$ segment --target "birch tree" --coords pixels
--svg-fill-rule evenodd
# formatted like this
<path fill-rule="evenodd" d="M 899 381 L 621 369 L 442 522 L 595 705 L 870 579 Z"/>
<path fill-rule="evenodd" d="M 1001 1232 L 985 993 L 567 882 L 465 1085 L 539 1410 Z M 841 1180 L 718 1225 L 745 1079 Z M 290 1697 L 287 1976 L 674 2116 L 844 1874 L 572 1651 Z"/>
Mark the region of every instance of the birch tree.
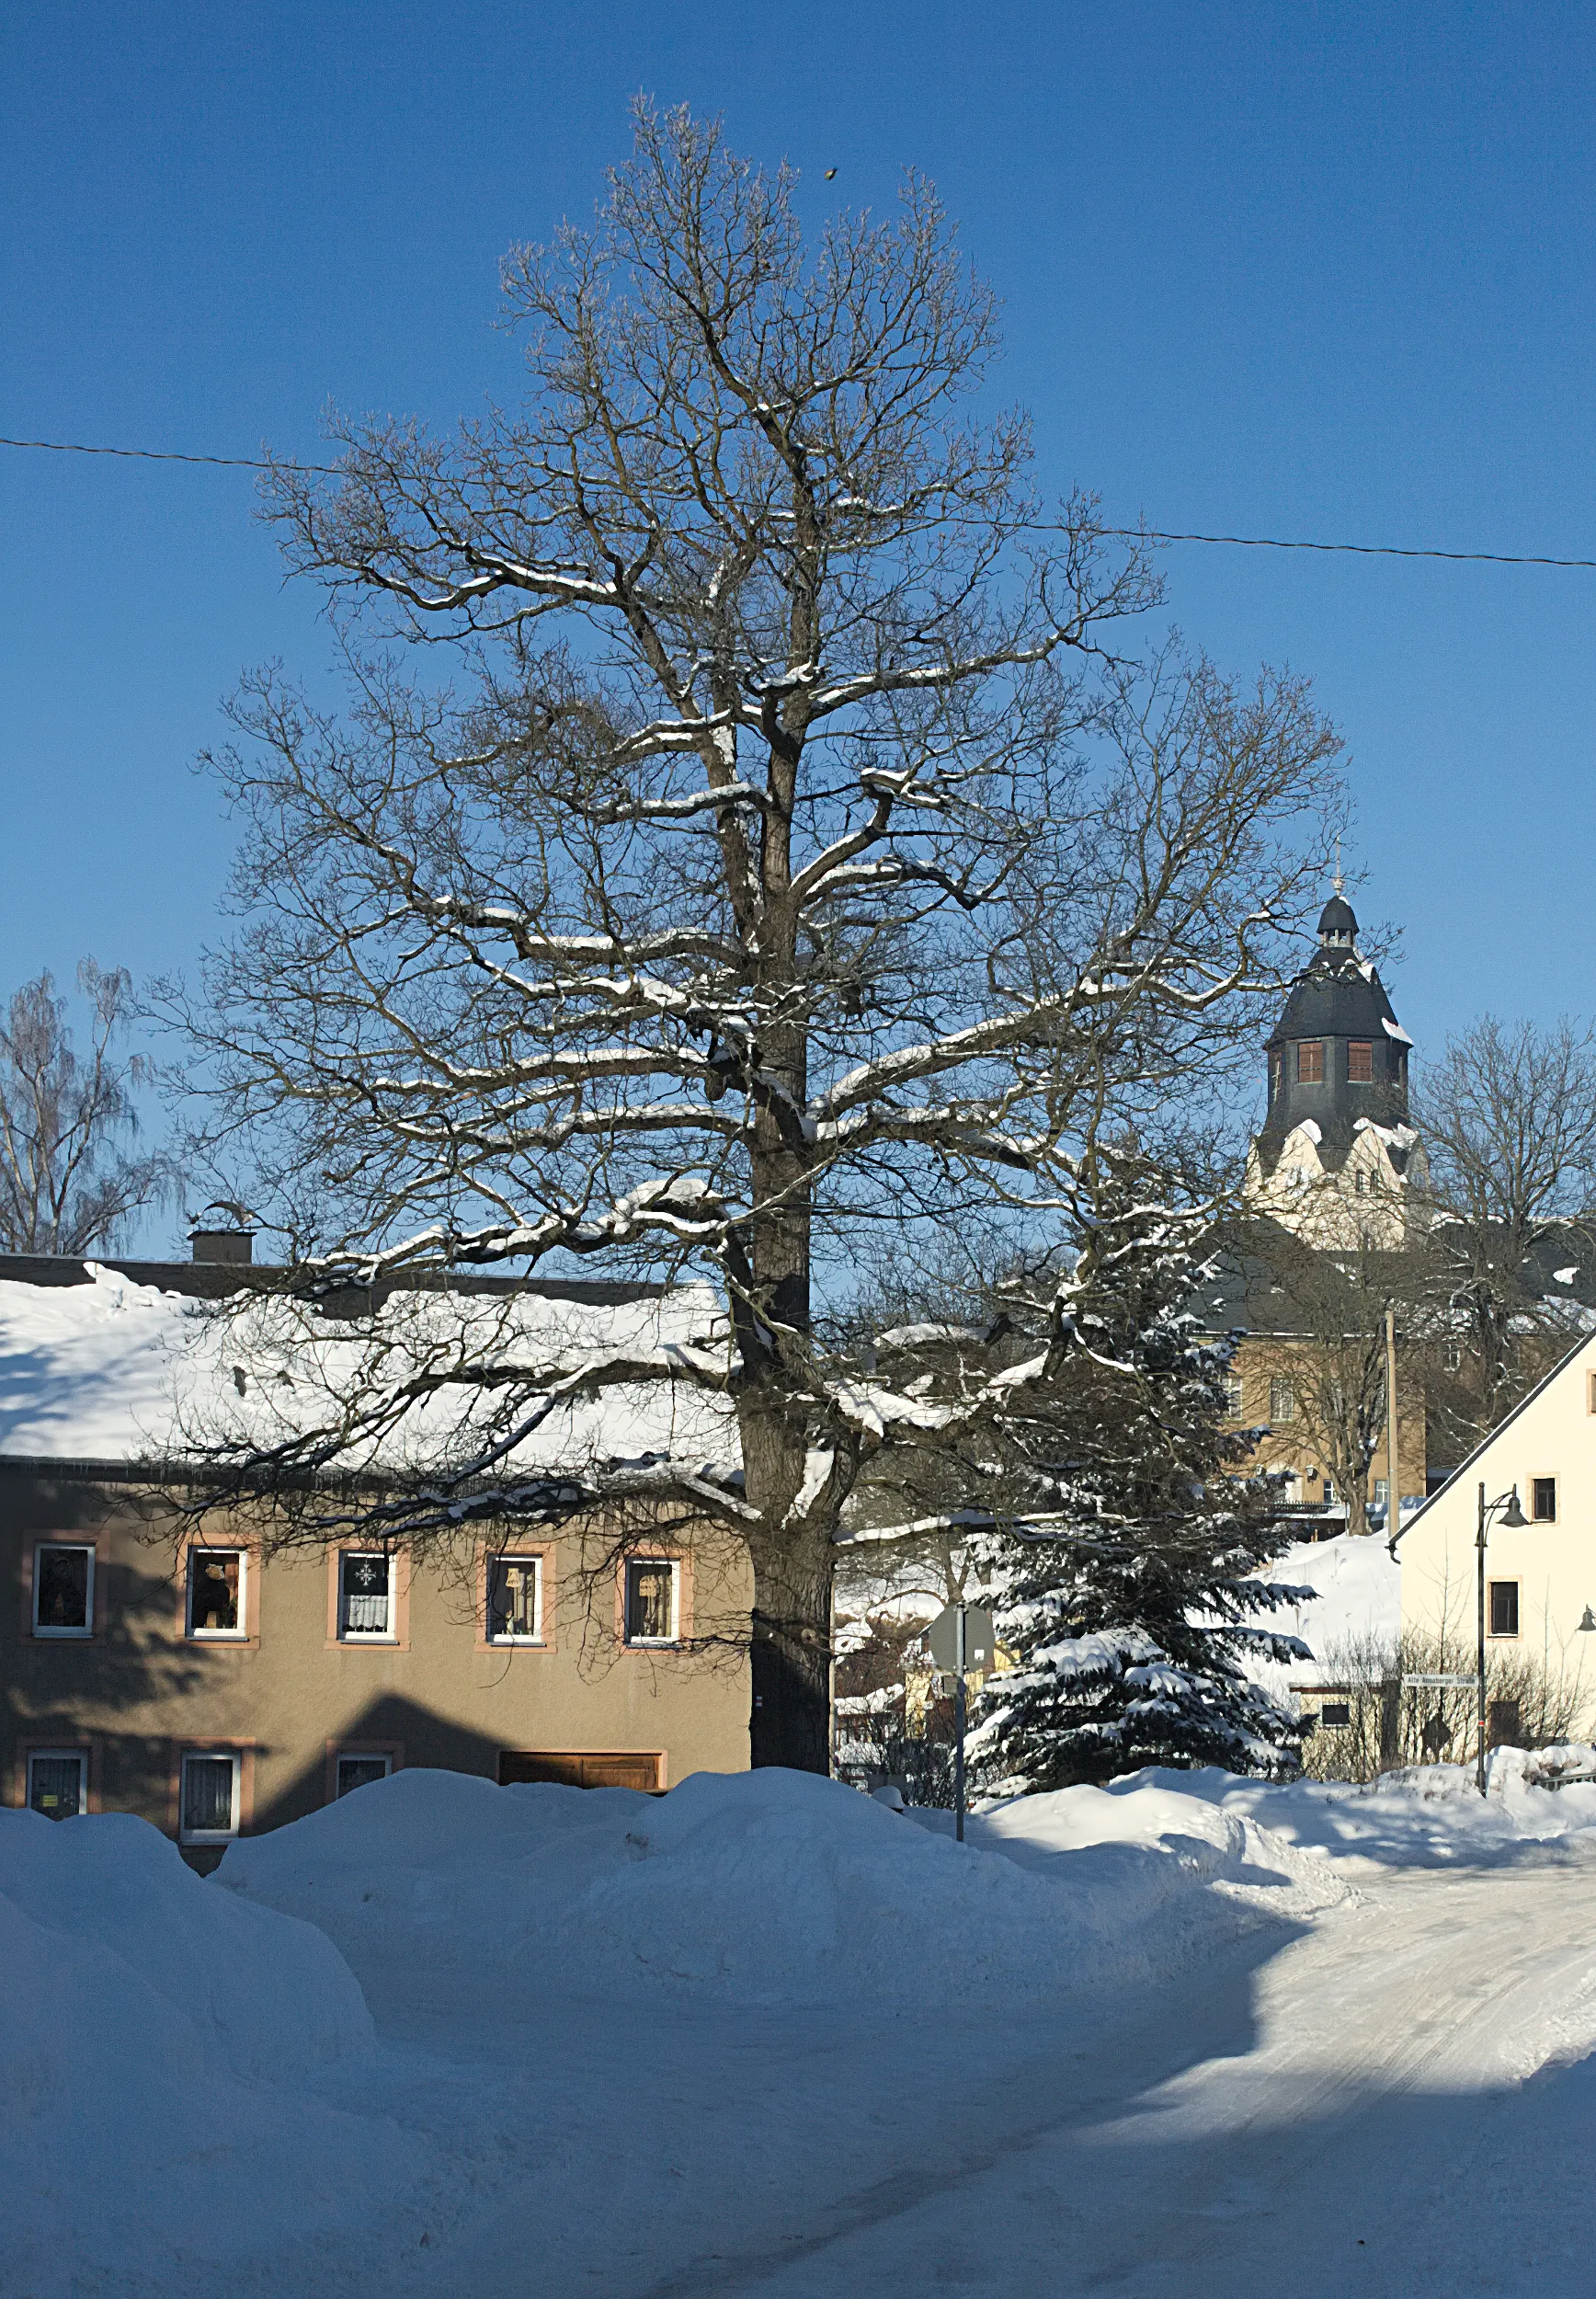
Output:
<path fill-rule="evenodd" d="M 187 1016 L 215 1098 L 206 1148 L 292 1236 L 302 1272 L 325 1282 L 486 1268 L 547 1273 L 583 1264 L 709 1279 L 723 1316 L 700 1346 L 449 1368 L 473 1410 L 515 1429 L 544 1397 L 662 1379 L 714 1393 L 735 1431 L 729 1470 L 666 1454 L 627 1470 L 625 1490 L 724 1527 L 752 1559 L 753 1761 L 826 1769 L 832 1539 L 861 1467 L 942 1409 L 894 1386 L 847 1322 L 849 1275 L 864 1241 L 1043 1211 L 1100 1128 L 1214 1090 L 1282 977 L 1283 943 L 1317 890 L 1340 803 L 1333 737 L 1294 677 L 1233 682 L 1170 640 L 1137 664 L 1115 634 L 1157 597 L 1146 550 L 1106 534 L 1092 502 L 1039 503 L 1024 419 L 983 409 L 997 338 L 992 295 L 966 269 L 929 186 L 911 177 L 895 216 L 836 215 L 804 246 L 795 176 L 737 158 L 716 126 L 639 106 L 632 159 L 611 174 L 595 223 L 507 259 L 505 317 L 526 336 L 526 397 L 439 438 L 416 422 L 335 422 L 336 478 L 281 468 L 268 498 L 294 570 L 325 586 L 352 687 L 348 708 L 327 713 L 272 672 L 247 681 L 235 704 L 240 743 L 215 761 L 249 826 L 234 890 L 241 921 Z M 348 1418 L 268 1456 L 229 1456 L 238 1490 L 336 1467 Z M 399 1530 L 444 1539 L 470 1515 L 470 1461 L 452 1500 L 435 1480 Z M 376 1411 L 403 1415 L 406 1384 L 374 1344 L 366 1375 Z M 595 1459 L 571 1483 L 598 1510 L 619 1481 Z"/>

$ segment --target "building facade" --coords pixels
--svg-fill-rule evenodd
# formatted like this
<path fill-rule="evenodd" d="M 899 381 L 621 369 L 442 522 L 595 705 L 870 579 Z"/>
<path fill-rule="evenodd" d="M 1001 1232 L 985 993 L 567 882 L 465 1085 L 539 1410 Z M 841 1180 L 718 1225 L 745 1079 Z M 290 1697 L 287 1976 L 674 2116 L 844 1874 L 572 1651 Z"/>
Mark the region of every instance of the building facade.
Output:
<path fill-rule="evenodd" d="M 275 1826 L 402 1766 L 441 1767 L 506 1781 L 538 1779 L 664 1790 L 693 1770 L 742 1770 L 749 1762 L 747 1635 L 752 1588 L 745 1553 L 722 1539 L 615 1542 L 596 1524 L 482 1529 L 440 1560 L 352 1540 L 330 1550 L 264 1556 L 248 1526 L 191 1505 L 204 1495 L 177 1464 L 154 1474 L 117 1395 L 135 1385 L 141 1359 L 118 1329 L 151 1310 L 151 1288 L 70 1293 L 97 1280 L 80 1263 L 17 1279 L 0 1260 L 0 1372 L 21 1404 L 0 1421 L 0 1566 L 15 1595 L 0 1730 L 0 1789 L 7 1802 L 63 1818 L 78 1810 L 135 1812 L 175 1837 L 197 1865 L 211 1865 L 232 1836 Z M 164 1291 L 217 1292 L 216 1272 L 186 1264 L 160 1267 Z M 40 1448 L 54 1420 L 72 1447 Z"/>

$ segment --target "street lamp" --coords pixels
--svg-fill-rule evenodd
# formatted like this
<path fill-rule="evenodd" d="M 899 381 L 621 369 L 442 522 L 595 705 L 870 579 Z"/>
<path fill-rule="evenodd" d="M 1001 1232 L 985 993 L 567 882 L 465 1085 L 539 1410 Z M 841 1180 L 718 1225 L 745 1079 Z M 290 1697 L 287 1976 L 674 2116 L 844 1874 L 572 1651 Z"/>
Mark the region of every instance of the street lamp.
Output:
<path fill-rule="evenodd" d="M 1488 1522 L 1500 1511 L 1500 1522 L 1506 1529 L 1523 1529 L 1528 1524 L 1520 1504 L 1515 1483 L 1510 1493 L 1487 1504 L 1484 1481 L 1478 1485 L 1478 1522 L 1476 1540 L 1477 1579 L 1477 1686 L 1476 1689 L 1477 1726 L 1476 1785 L 1483 1798 L 1487 1791 L 1487 1684 L 1486 1680 L 1487 1634 L 1487 1540 Z"/>

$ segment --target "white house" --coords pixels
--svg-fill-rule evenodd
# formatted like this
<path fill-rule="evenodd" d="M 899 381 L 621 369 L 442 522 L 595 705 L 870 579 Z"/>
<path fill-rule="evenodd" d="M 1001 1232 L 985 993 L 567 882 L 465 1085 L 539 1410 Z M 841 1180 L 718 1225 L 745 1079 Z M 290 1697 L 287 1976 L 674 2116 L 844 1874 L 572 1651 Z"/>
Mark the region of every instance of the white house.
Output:
<path fill-rule="evenodd" d="M 1405 1523 L 1396 1538 L 1404 1628 L 1445 1638 L 1448 1667 L 1472 1669 L 1477 1636 L 1477 1537 L 1481 1489 L 1487 1504 L 1486 1614 L 1488 1658 L 1516 1659 L 1539 1666 L 1578 1698 L 1578 1731 L 1588 1736 L 1596 1723 L 1596 1333 L 1582 1340 Z M 1495 1736 L 1511 1738 L 1513 1719 L 1503 1717 Z M 1503 1523 L 1508 1514 L 1522 1515 L 1522 1528 Z"/>

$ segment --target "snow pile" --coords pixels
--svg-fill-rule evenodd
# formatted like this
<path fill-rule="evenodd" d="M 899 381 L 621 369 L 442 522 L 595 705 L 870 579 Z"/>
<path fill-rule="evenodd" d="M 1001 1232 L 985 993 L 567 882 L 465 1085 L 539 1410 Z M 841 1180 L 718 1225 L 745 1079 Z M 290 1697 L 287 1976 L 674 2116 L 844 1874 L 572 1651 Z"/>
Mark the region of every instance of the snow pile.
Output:
<path fill-rule="evenodd" d="M 1489 1795 L 1480 1798 L 1472 1767 L 1419 1765 L 1393 1771 L 1368 1784 L 1300 1780 L 1284 1785 L 1245 1780 L 1219 1771 L 1145 1772 L 1116 1782 L 1104 1793 L 1137 1803 L 1152 1786 L 1210 1801 L 1224 1813 L 1253 1820 L 1275 1839 L 1297 1850 L 1329 1858 L 1342 1874 L 1373 1873 L 1375 1870 L 1495 1864 L 1521 1858 L 1527 1845 L 1577 1836 L 1596 1828 L 1596 1780 L 1575 1780 L 1559 1789 L 1539 1784 L 1534 1775 L 1538 1757 L 1501 1749 L 1493 1756 Z"/>
<path fill-rule="evenodd" d="M 1596 1782 L 1596 1747 L 1583 1743 L 1568 1743 L 1529 1751 L 1501 1745 L 1490 1754 L 1488 1775 L 1488 1791 L 1506 1797 L 1528 1788 L 1556 1789 L 1571 1784 Z"/>
<path fill-rule="evenodd" d="M 358 2070 L 372 2056 L 372 2026 L 358 1984 L 328 1939 L 311 1927 L 216 1892 L 147 1824 L 125 1814 L 52 1823 L 28 1811 L 0 1813 L 0 2286 L 40 2299 L 83 2289 L 74 2260 L 226 2259 L 267 2246 L 291 2192 L 292 2230 L 301 2235 L 363 2217 L 374 2194 L 394 2204 L 426 2175 L 425 2153 L 386 2123 L 370 2127 L 322 2107 L 304 2087 L 342 2069 Z"/>
<path fill-rule="evenodd" d="M 323 1926 L 359 1970 L 414 1960 L 479 1973 L 508 1963 L 535 1973 L 550 1994 L 677 1996 L 749 2004 L 871 2003 L 881 2007 L 1066 1997 L 1148 1984 L 1271 1908 L 1288 1917 L 1340 1894 L 1319 1866 L 1196 1799 L 1167 1799 L 1156 1813 L 1127 1808 L 1122 1830 L 1048 1831 L 1057 1798 L 1035 1797 L 973 1828 L 963 1848 L 936 1833 L 946 1813 L 919 1825 L 835 1782 L 791 1772 L 693 1776 L 659 1800 L 624 1790 L 587 1791 L 544 1784 L 500 1789 L 469 1777 L 410 1768 L 268 1836 L 231 1846 L 216 1875 L 219 1884 Z"/>
<path fill-rule="evenodd" d="M 231 2076 L 279 2080 L 370 2046 L 372 2025 L 359 1987 L 330 1943 L 314 1932 L 209 1891 L 163 1835 L 132 1815 L 108 1815 L 58 1824 L 30 1811 L 0 1813 L 0 1907 L 13 1936 L 33 1954 L 43 1933 L 57 1935 L 58 1952 L 80 1966 L 96 1993 L 122 1987 L 129 2002 L 126 2017 L 94 2031 L 94 2050 L 129 2050 L 135 2026 L 149 2041 L 159 2029 L 159 2058 L 176 2053 L 186 2066 L 206 2065 Z M 0 2006 L 9 2055 L 38 2013 L 8 1989 Z M 51 2064 L 67 2069 L 79 2045 L 72 2021 L 56 2021 Z"/>

